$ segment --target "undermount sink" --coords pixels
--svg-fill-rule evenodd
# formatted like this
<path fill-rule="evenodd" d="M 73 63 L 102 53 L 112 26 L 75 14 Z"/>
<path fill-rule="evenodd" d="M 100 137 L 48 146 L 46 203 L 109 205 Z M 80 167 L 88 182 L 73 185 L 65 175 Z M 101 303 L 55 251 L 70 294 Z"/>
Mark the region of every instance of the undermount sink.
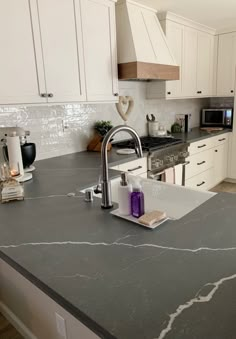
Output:
<path fill-rule="evenodd" d="M 167 216 L 173 219 L 179 219 L 192 211 L 205 202 L 213 197 L 217 193 L 199 191 L 194 189 L 187 188 L 182 186 L 174 185 L 152 180 L 146 179 L 142 179 L 141 182 L 145 198 L 145 211 L 149 212 L 157 209 L 166 212 Z"/>
<path fill-rule="evenodd" d="M 179 219 L 192 211 L 205 202 L 213 197 L 217 193 L 209 192 L 205 192 L 192 189 L 181 186 L 164 183 L 159 181 L 155 181 L 150 179 L 144 179 L 139 177 L 140 182 L 142 186 L 145 198 L 145 211 L 150 212 L 154 210 L 158 210 L 165 211 L 168 217 L 172 219 Z M 120 178 L 111 180 L 112 202 L 118 202 L 118 189 Z M 101 198 L 101 193 L 94 196 Z M 131 180 L 132 182 L 132 176 L 129 176 Z M 85 190 L 80 191 L 84 192 Z"/>

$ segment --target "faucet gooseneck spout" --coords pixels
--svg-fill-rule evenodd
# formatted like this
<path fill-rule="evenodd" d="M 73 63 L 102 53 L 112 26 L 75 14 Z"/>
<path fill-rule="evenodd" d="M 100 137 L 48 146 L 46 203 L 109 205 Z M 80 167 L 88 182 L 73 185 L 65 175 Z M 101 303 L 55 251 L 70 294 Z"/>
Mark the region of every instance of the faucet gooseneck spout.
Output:
<path fill-rule="evenodd" d="M 108 160 L 107 147 L 110 141 L 114 136 L 116 134 L 119 132 L 125 132 L 129 133 L 134 140 L 135 142 L 135 148 L 138 159 L 139 158 L 143 157 L 143 155 L 140 138 L 139 137 L 136 131 L 132 128 L 128 126 L 121 125 L 113 128 L 107 133 L 103 141 L 101 151 L 102 178 L 101 186 L 102 192 L 102 202 L 101 207 L 105 209 L 109 209 L 113 207 L 112 203 L 111 192 L 111 185 L 108 174 Z"/>

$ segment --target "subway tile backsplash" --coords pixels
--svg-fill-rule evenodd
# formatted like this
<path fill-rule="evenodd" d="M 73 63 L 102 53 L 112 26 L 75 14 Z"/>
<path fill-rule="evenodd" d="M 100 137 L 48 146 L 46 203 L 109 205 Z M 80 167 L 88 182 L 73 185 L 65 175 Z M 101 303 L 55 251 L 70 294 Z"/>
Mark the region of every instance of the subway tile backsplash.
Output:
<path fill-rule="evenodd" d="M 30 106 L 0 106 L 0 127 L 18 126 L 31 131 L 30 141 L 35 142 L 37 149 L 37 160 L 75 152 L 86 150 L 88 142 L 93 135 L 93 126 L 96 120 L 111 120 L 114 125 L 122 124 L 124 123 L 118 114 L 114 104 L 84 104 L 75 103 L 71 104 Z M 192 127 L 199 126 L 199 114 L 202 107 L 206 107 L 210 104 L 208 99 L 168 100 L 146 100 L 146 82 L 120 82 L 120 95 L 130 95 L 134 98 L 135 104 L 134 110 L 130 116 L 127 124 L 135 128 L 140 135 L 147 135 L 146 114 L 154 114 L 157 118 L 159 122 L 169 129 L 175 120 L 175 114 L 188 113 L 192 113 L 192 119 L 191 123 Z M 119 136 L 119 139 L 127 136 L 124 134 Z"/>

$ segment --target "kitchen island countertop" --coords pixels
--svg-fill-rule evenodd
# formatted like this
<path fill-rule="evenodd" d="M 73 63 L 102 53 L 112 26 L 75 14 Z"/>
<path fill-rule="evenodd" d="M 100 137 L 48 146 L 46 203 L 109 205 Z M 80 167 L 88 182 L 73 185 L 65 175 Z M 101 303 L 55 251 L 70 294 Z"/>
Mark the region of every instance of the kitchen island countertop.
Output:
<path fill-rule="evenodd" d="M 234 339 L 236 331 L 234 294 L 236 290 L 236 230 L 235 226 L 236 214 L 236 194 L 218 194 L 178 221 L 169 221 L 154 231 L 147 230 L 116 218 L 100 208 L 100 200 L 96 199 L 92 204 L 84 202 L 80 189 L 96 181 L 100 170 L 100 155 L 85 152 L 41 161 L 37 163 L 33 181 L 25 184 L 26 198 L 24 202 L 17 202 L 0 206 L 0 257 L 13 267 L 102 338 L 139 339 L 188 339 L 223 339 Z M 112 171 L 110 176 L 116 176 L 118 172 Z M 75 196 L 70 197 L 66 195 L 73 192 Z"/>

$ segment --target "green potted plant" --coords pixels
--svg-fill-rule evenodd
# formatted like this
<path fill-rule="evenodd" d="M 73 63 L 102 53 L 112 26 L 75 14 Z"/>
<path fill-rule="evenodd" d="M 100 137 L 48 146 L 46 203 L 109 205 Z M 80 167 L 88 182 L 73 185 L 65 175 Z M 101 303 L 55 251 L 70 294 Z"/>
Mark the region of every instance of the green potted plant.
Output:
<path fill-rule="evenodd" d="M 93 139 L 90 142 L 87 148 L 88 151 L 101 151 L 102 142 L 105 136 L 110 130 L 113 126 L 111 122 L 112 121 L 108 121 L 100 120 L 101 121 L 96 121 L 96 123 L 94 125 L 95 135 Z M 112 146 L 113 145 L 109 144 L 107 150 L 108 148 L 108 152 L 112 147 Z"/>

